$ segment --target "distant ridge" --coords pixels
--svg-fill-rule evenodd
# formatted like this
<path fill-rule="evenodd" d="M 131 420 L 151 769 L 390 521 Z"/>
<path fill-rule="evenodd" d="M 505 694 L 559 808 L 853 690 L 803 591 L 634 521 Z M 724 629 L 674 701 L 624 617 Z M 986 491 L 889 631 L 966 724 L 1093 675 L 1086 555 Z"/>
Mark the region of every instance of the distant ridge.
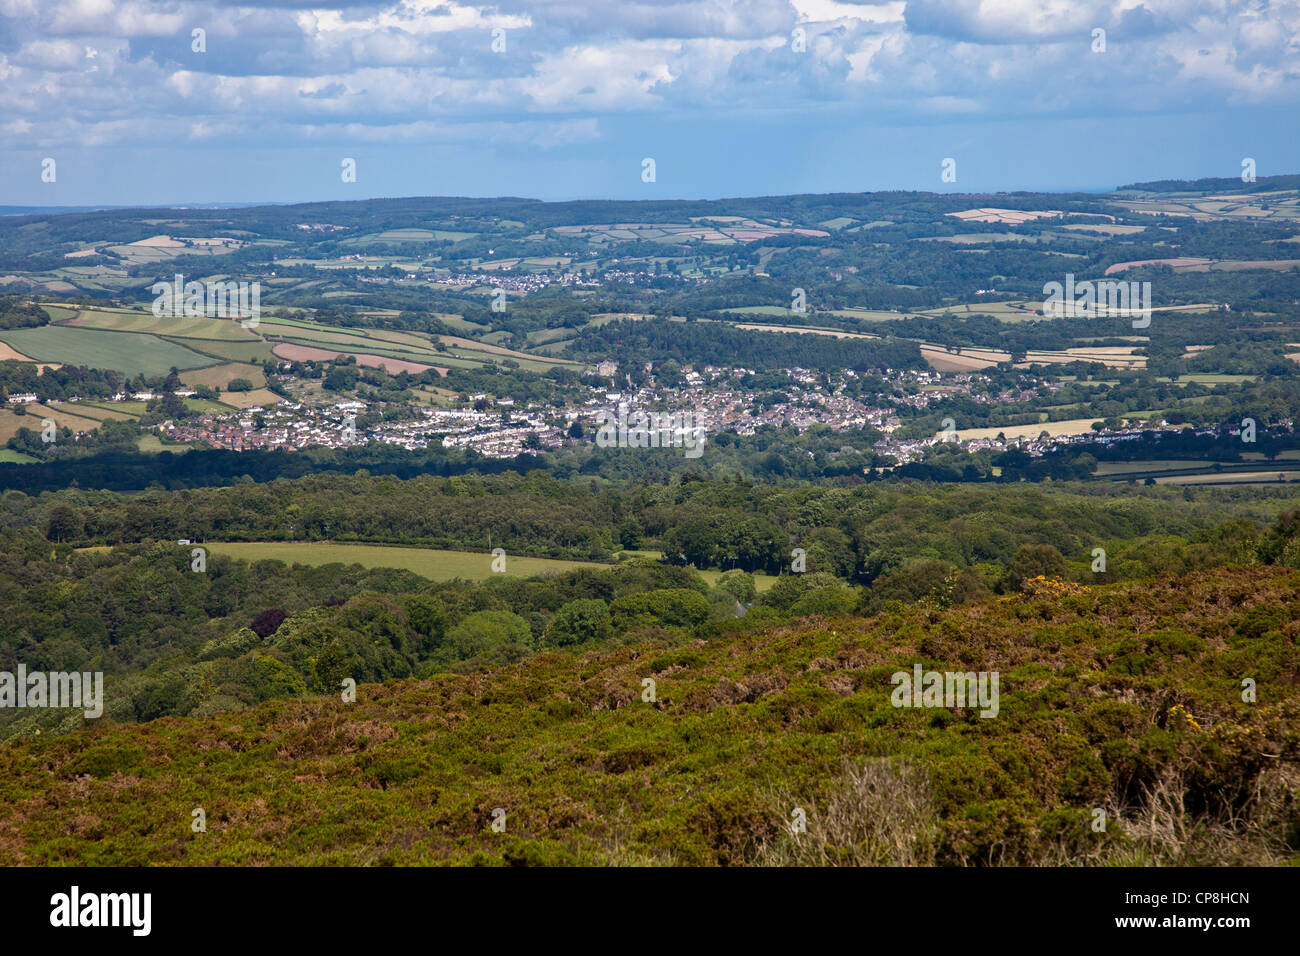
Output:
<path fill-rule="evenodd" d="M 1300 188 L 1300 175 L 1291 174 L 1256 178 L 1255 182 L 1244 182 L 1238 177 L 1205 178 L 1194 180 L 1164 180 L 1131 184 L 1119 187 L 1115 192 L 1149 192 L 1164 193 L 1187 192 L 1218 192 L 1229 191 L 1241 193 L 1250 193 L 1275 190 Z"/>
<path fill-rule="evenodd" d="M 190 209 L 217 209 L 250 208 L 281 204 L 272 202 L 214 202 L 212 203 L 182 203 L 143 207 L 138 204 L 53 205 L 47 206 L 30 206 L 0 205 L 0 215 L 50 215 L 150 208 L 183 210 Z"/>

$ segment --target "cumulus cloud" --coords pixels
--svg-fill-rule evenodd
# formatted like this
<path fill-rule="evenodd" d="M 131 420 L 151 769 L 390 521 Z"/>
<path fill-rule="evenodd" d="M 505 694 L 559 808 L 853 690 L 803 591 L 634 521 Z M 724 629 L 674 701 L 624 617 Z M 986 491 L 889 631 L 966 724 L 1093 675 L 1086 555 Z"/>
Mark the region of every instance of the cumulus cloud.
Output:
<path fill-rule="evenodd" d="M 624 113 L 797 110 L 829 106 L 882 117 L 1066 115 L 1098 109 L 1172 112 L 1214 104 L 1294 103 L 1300 86 L 1300 0 L 647 0 L 501 0 L 482 4 L 457 0 L 170 0 L 0 0 L 0 102 L 10 134 L 40 144 L 129 141 L 146 134 L 209 141 L 253 128 L 286 144 L 340 134 L 387 142 L 445 141 L 463 127 L 479 140 L 500 141 L 506 133 L 544 149 L 600 136 L 601 121 Z M 1091 52 L 1092 32 L 1100 27 L 1108 34 L 1105 54 Z M 192 31 L 205 30 L 205 51 L 193 50 Z"/>

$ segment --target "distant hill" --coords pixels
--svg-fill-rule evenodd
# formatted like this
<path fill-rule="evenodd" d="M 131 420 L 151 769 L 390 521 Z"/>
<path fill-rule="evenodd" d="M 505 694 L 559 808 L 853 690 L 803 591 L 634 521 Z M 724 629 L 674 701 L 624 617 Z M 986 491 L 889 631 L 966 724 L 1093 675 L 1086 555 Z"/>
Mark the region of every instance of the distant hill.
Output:
<path fill-rule="evenodd" d="M 1211 193 L 1218 192 L 1251 193 L 1300 188 L 1300 175 L 1259 176 L 1254 182 L 1243 182 L 1239 176 L 1233 177 L 1205 178 L 1194 180 L 1163 180 L 1130 184 L 1118 188 L 1118 193 L 1137 192 L 1164 193 Z"/>

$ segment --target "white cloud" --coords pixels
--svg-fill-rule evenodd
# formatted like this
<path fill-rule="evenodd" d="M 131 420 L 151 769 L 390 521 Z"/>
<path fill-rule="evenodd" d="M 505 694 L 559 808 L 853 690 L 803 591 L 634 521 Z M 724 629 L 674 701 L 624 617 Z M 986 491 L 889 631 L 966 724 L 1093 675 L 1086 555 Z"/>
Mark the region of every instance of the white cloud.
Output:
<path fill-rule="evenodd" d="M 194 141 L 222 140 L 238 129 L 274 130 L 287 143 L 352 128 L 395 141 L 445 139 L 454 128 L 516 129 L 521 139 L 550 144 L 596 135 L 603 117 L 655 111 L 798 110 L 836 103 L 865 116 L 934 113 L 999 117 L 1112 110 L 1177 112 L 1216 104 L 1294 103 L 1300 95 L 1300 0 L 922 0 L 627 0 L 505 0 L 481 4 L 435 0 L 384 0 L 364 4 L 303 0 L 171 0 L 0 0 L 0 107 L 32 140 L 74 142 L 88 129 L 102 142 L 139 136 L 142 130 L 187 130 Z M 208 31 L 208 52 L 192 53 L 189 32 L 197 25 Z M 507 30 L 507 52 L 492 53 L 490 32 L 495 26 Z M 1091 30 L 1107 29 L 1108 52 L 1091 53 Z M 797 24 L 808 35 L 806 52 L 791 50 L 790 32 Z"/>

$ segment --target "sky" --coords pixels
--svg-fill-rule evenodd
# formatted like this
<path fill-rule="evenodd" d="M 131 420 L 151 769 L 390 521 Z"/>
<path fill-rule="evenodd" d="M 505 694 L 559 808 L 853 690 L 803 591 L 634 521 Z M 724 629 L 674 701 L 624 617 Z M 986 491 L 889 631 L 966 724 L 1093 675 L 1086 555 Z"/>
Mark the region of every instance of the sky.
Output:
<path fill-rule="evenodd" d="M 1300 0 L 686 0 L 511 0 L 490 4 L 427 0 L 351 3 L 334 0 L 0 0 L 0 205 L 156 205 L 234 202 L 295 202 L 423 195 L 662 199 L 893 189 L 967 192 L 1101 190 L 1136 181 L 1240 175 L 1244 159 L 1254 159 L 1257 176 L 1300 172 Z"/>

